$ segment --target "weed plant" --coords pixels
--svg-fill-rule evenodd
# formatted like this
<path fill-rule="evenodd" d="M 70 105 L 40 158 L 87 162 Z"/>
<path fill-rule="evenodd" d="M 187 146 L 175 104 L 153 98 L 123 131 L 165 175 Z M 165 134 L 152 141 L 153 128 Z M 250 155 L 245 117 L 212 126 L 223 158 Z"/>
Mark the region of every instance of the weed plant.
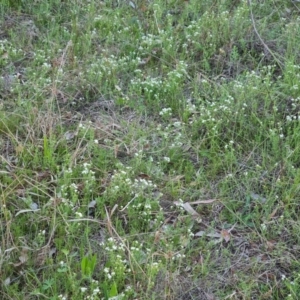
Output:
<path fill-rule="evenodd" d="M 168 1 L 156 0 L 126 1 L 21 1 L 3 0 L 0 10 L 0 228 L 0 299 L 105 299 L 300 299 L 299 217 L 300 149 L 299 139 L 300 77 L 300 7 L 296 1 Z"/>

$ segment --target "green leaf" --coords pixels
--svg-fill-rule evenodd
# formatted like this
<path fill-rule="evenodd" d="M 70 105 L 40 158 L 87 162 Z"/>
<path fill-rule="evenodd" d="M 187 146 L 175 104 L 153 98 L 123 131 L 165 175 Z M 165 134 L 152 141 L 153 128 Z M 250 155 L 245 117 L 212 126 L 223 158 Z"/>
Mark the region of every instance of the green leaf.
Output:
<path fill-rule="evenodd" d="M 110 290 L 109 295 L 109 297 L 114 297 L 118 295 L 117 286 L 115 282 L 113 282 L 113 283 Z"/>
<path fill-rule="evenodd" d="M 81 264 L 81 270 L 83 275 L 87 275 L 88 271 L 88 258 L 86 256 L 82 259 Z"/>
<path fill-rule="evenodd" d="M 87 256 L 83 257 L 82 261 L 81 262 L 81 270 L 83 275 L 87 276 L 91 276 L 94 271 L 96 265 L 97 259 L 96 255 L 91 255 L 93 256 Z"/>

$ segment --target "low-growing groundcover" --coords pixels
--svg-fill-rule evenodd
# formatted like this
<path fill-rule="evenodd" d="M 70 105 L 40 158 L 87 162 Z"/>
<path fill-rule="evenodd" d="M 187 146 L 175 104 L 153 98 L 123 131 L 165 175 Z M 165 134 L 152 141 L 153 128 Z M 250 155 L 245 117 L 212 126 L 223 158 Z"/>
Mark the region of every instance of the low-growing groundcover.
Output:
<path fill-rule="evenodd" d="M 300 146 L 300 85 L 300 7 L 298 1 L 221 1 L 191 0 L 81 1 L 77 0 L 25 1 L 3 0 L 0 9 L 0 196 L 1 213 L 0 270 L 0 299 L 198 299 L 300 299 L 300 226 L 299 222 Z"/>

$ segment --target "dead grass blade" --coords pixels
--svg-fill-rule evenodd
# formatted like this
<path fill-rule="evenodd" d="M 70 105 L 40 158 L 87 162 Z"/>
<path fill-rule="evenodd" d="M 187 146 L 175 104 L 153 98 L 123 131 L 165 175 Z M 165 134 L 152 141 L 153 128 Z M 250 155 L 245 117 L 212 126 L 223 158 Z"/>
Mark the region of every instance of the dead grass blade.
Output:
<path fill-rule="evenodd" d="M 186 210 L 189 214 L 193 216 L 198 216 L 196 217 L 201 216 L 191 207 L 190 203 L 187 202 L 183 203 L 179 201 L 176 201 L 173 203 L 177 206 L 181 207 Z"/>
<path fill-rule="evenodd" d="M 199 200 L 191 202 L 189 202 L 190 205 L 203 204 L 210 204 L 216 201 L 218 201 L 218 199 L 210 199 L 206 200 Z"/>

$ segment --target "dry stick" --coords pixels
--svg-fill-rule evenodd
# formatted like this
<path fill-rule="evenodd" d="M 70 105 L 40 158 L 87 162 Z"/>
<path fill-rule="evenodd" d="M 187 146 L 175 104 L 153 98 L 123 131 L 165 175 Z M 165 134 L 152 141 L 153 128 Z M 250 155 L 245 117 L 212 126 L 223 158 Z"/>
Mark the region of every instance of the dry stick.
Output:
<path fill-rule="evenodd" d="M 299 13 L 300 11 L 300 10 L 296 4 L 295 3 L 295 2 L 299 2 L 299 0 L 294 0 L 296 1 L 291 1 L 294 6 L 298 11 Z"/>
<path fill-rule="evenodd" d="M 250 15 L 253 28 L 256 34 L 260 41 L 263 45 L 266 51 L 270 53 L 270 54 L 278 64 L 281 67 L 283 67 L 284 64 L 279 60 L 268 46 L 261 37 L 256 27 L 254 18 L 252 10 L 252 2 L 251 0 L 247 0 L 250 12 Z"/>

